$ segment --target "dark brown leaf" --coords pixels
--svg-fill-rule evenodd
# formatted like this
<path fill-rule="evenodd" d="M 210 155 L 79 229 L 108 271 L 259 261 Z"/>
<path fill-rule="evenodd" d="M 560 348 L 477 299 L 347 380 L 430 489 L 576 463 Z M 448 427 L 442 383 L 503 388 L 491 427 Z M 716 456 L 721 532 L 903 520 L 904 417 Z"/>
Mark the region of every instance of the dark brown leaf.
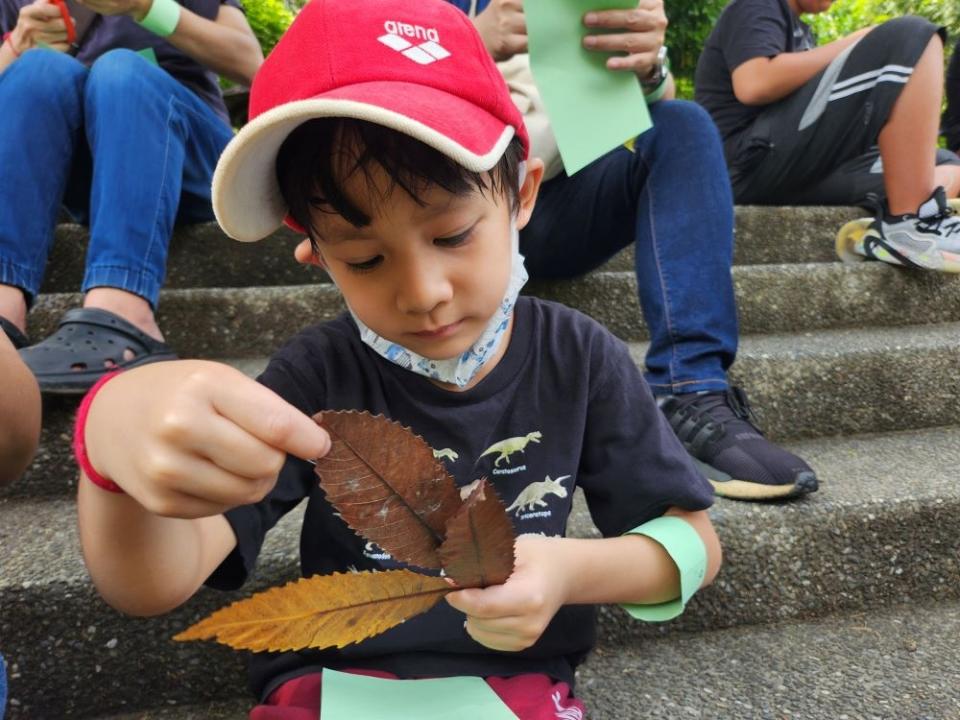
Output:
<path fill-rule="evenodd" d="M 459 510 L 447 524 L 445 541 L 438 550 L 445 574 L 456 582 L 459 587 L 485 587 L 504 583 L 513 572 L 515 531 L 503 504 L 490 484 L 486 479 L 481 479 Z"/>
<path fill-rule="evenodd" d="M 217 611 L 173 638 L 178 641 L 214 639 L 235 649 L 258 651 L 281 651 L 344 646 L 376 635 L 430 609 L 441 597 L 454 590 L 445 579 L 403 570 L 377 572 L 343 573 L 301 579 L 254 595 Z"/>
<path fill-rule="evenodd" d="M 317 462 L 316 471 L 327 497 L 352 529 L 399 560 L 419 567 L 439 569 L 441 565 L 436 551 L 443 539 L 447 522 L 462 504 L 455 483 L 424 440 L 398 423 L 364 412 L 342 411 L 322 413 L 314 418 L 331 434 L 332 446 L 329 454 Z"/>

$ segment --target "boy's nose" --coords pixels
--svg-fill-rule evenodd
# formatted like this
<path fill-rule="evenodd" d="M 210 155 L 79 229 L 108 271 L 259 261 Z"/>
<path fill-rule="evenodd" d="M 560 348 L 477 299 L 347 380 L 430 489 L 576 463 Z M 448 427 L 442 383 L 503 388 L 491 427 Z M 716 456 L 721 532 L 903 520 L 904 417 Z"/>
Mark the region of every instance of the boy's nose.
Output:
<path fill-rule="evenodd" d="M 439 305 L 452 299 L 453 291 L 452 284 L 441 266 L 435 263 L 411 263 L 401 275 L 397 293 L 397 306 L 403 313 L 418 314 L 429 313 Z"/>

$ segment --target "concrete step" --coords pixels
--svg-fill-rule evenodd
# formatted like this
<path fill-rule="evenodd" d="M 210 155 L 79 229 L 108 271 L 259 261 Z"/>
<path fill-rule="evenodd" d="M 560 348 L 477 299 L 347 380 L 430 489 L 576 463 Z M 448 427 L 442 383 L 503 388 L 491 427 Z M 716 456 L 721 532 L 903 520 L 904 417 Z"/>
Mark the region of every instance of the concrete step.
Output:
<path fill-rule="evenodd" d="M 578 690 L 586 701 L 593 720 L 645 719 L 756 720 L 806 719 L 935 720 L 960 717 L 960 672 L 956 660 L 956 639 L 960 626 L 960 604 L 928 607 L 907 606 L 801 622 L 669 636 L 614 648 L 601 647 L 581 669 Z M 757 595 L 757 602 L 776 602 L 775 597 Z"/>
<path fill-rule="evenodd" d="M 250 696 L 231 700 L 200 705 L 192 704 L 184 706 L 170 703 L 167 707 L 159 707 L 121 714 L 121 715 L 98 716 L 98 720 L 246 720 L 254 699 Z"/>
<path fill-rule="evenodd" d="M 734 276 L 741 334 L 782 333 L 853 327 L 873 327 L 960 321 L 960 277 L 936 273 L 912 272 L 877 263 L 844 265 L 835 262 L 798 265 L 760 265 L 734 268 Z M 285 339 L 305 325 L 334 317 L 345 309 L 340 293 L 329 283 L 311 285 L 163 290 L 158 318 L 170 344 L 183 356 L 224 357 L 253 357 L 269 354 Z M 563 303 L 587 313 L 624 340 L 645 340 L 649 336 L 639 308 L 633 272 L 595 272 L 575 281 L 532 282 L 524 292 Z M 38 340 L 52 333 L 65 310 L 81 305 L 78 293 L 55 293 L 41 296 L 29 319 L 29 333 Z"/>
<path fill-rule="evenodd" d="M 313 283 L 317 276 L 296 265 L 292 257 L 292 249 L 301 238 L 286 228 L 262 243 L 246 244 L 229 240 L 214 222 L 178 228 L 171 242 L 166 287 L 176 288 L 199 287 L 240 287 L 261 285 Z M 736 264 L 826 262 L 835 260 L 832 239 L 841 226 L 850 219 L 865 215 L 860 209 L 815 207 L 789 208 L 745 206 L 736 208 Z M 42 292 L 74 292 L 80 287 L 88 232 L 83 226 L 64 224 L 59 226 Z M 633 267 L 632 248 L 611 260 L 610 269 L 627 270 Z"/>
<path fill-rule="evenodd" d="M 944 607 L 960 602 L 960 491 L 955 478 L 960 458 L 960 427 L 930 431 L 799 443 L 793 446 L 821 470 L 822 490 L 794 503 L 761 505 L 719 500 L 712 513 L 724 546 L 725 565 L 715 585 L 696 596 L 681 619 L 665 625 L 648 625 L 629 621 L 619 608 L 601 610 L 601 646 L 627 654 L 662 634 L 820 617 L 828 613 L 869 611 L 899 605 L 939 603 Z M 0 635 L 7 660 L 16 665 L 10 693 L 24 706 L 50 708 L 49 714 L 22 717 L 63 717 L 149 706 L 203 702 L 241 696 L 243 683 L 237 657 L 216 645 L 168 642 L 172 634 L 235 596 L 205 592 L 163 620 L 125 619 L 105 606 L 92 591 L 80 558 L 72 499 L 0 499 L 0 546 L 4 547 L 4 570 L 0 579 Z M 296 510 L 271 533 L 251 589 L 277 584 L 297 575 L 299 520 Z M 579 500 L 568 533 L 588 537 L 595 532 Z M 740 674 L 731 672 L 727 662 L 700 666 L 715 681 L 739 682 Z M 637 659 L 615 676 L 646 672 L 657 664 Z M 766 655 L 739 653 L 740 663 Z M 772 675 L 777 684 L 792 685 L 779 675 Z M 723 695 L 732 703 L 738 694 Z"/>
<path fill-rule="evenodd" d="M 837 330 L 797 335 L 748 336 L 742 339 L 738 359 L 731 371 L 731 381 L 746 388 L 764 430 L 774 440 L 839 435 L 855 435 L 867 430 L 882 432 L 960 424 L 960 376 L 954 371 L 960 361 L 960 322 L 934 325 L 866 330 Z M 47 398 L 44 408 L 44 427 L 40 452 L 21 482 L 0 491 L 0 497 L 54 495 L 73 492 L 75 468 L 69 448 L 76 399 Z M 253 376 L 266 364 L 264 359 L 229 360 Z M 636 362 L 642 367 L 647 344 L 635 343 L 628 345 Z"/>
<path fill-rule="evenodd" d="M 684 717 L 705 720 L 754 720 L 770 718 L 866 718 L 883 720 L 956 718 L 960 713 L 960 679 L 952 640 L 960 629 L 960 607 L 952 605 L 937 607 L 897 607 L 879 613 L 853 614 L 807 622 L 689 634 L 676 634 L 627 647 L 599 648 L 579 670 L 577 691 L 587 705 L 592 720 L 677 720 Z M 200 706 L 171 707 L 111 717 L 100 720 L 244 720 L 251 703 L 245 699 Z"/>

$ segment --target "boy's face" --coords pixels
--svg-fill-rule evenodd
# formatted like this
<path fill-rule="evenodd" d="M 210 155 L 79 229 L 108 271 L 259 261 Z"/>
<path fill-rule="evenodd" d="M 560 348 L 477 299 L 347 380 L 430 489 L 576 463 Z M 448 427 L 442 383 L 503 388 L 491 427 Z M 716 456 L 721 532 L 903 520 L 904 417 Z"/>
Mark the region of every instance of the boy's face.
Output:
<path fill-rule="evenodd" d="M 378 335 L 431 359 L 448 359 L 463 353 L 478 339 L 505 295 L 511 271 L 511 210 L 508 198 L 477 192 L 458 197 L 435 186 L 422 193 L 423 207 L 398 187 L 385 194 L 386 174 L 378 167 L 370 169 L 381 200 L 359 204 L 372 219 L 371 224 L 358 229 L 338 215 L 315 208 L 311 216 L 319 234 L 320 258 L 358 317 Z M 529 172 L 521 196 L 517 223 L 520 228 L 529 219 L 542 171 L 542 163 Z M 365 180 L 357 173 L 346 181 L 344 190 L 353 198 L 370 197 Z"/>

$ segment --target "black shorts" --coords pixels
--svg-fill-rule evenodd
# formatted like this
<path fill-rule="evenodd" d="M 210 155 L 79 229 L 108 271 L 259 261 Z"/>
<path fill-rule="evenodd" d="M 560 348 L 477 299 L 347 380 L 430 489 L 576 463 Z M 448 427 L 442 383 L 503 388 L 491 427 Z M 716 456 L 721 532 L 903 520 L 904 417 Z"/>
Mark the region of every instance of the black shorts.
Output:
<path fill-rule="evenodd" d="M 728 164 L 736 202 L 743 204 L 802 204 L 861 205 L 870 192 L 884 198 L 882 167 L 877 146 L 878 137 L 914 67 L 935 33 L 944 34 L 942 29 L 919 17 L 902 17 L 879 26 L 844 51 L 822 71 L 791 95 L 765 109 L 728 149 Z M 960 158 L 948 152 L 939 152 L 936 163 L 960 164 Z"/>

